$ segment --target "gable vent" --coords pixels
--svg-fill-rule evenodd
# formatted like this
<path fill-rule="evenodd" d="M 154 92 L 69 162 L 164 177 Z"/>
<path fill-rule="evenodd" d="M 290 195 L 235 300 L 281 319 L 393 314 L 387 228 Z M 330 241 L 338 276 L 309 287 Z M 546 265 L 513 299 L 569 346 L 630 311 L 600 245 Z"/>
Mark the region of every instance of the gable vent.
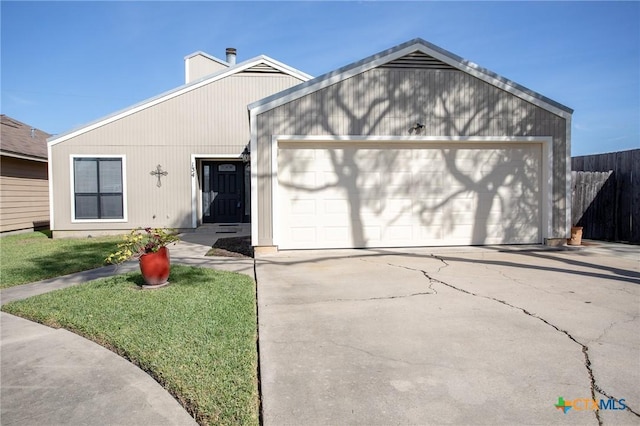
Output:
<path fill-rule="evenodd" d="M 274 68 L 266 64 L 258 64 L 256 65 L 251 67 L 243 71 L 243 73 L 281 73 L 281 71 Z"/>
<path fill-rule="evenodd" d="M 449 69 L 457 69 L 449 65 L 420 51 L 416 51 L 380 66 L 382 68 L 411 68 L 448 70 Z"/>

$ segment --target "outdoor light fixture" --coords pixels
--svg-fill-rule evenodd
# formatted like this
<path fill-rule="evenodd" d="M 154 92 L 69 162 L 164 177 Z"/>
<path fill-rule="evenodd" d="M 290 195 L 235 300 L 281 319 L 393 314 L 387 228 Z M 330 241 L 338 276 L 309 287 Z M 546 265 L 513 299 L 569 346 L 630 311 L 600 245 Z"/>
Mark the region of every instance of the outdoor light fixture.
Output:
<path fill-rule="evenodd" d="M 409 134 L 411 134 L 415 133 L 417 134 L 421 132 L 419 131 L 425 127 L 425 125 L 418 122 L 417 122 L 408 130 Z"/>
<path fill-rule="evenodd" d="M 249 163 L 250 161 L 250 152 L 248 148 L 249 147 L 245 147 L 241 155 L 243 163 Z"/>

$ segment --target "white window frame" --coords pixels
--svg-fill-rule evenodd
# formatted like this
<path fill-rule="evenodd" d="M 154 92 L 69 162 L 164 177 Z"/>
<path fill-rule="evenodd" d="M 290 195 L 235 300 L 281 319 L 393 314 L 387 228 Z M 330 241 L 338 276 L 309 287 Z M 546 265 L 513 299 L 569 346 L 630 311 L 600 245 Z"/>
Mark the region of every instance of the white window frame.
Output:
<path fill-rule="evenodd" d="M 69 158 L 70 180 L 71 219 L 71 223 L 119 223 L 128 222 L 127 195 L 126 162 L 126 155 L 106 155 L 102 154 L 86 155 L 76 155 L 72 154 Z M 79 159 L 81 158 L 86 158 L 109 159 L 113 158 L 120 159 L 122 163 L 122 182 L 123 186 L 122 190 L 123 200 L 123 219 L 77 219 L 75 216 L 75 178 L 74 167 L 75 159 Z"/>

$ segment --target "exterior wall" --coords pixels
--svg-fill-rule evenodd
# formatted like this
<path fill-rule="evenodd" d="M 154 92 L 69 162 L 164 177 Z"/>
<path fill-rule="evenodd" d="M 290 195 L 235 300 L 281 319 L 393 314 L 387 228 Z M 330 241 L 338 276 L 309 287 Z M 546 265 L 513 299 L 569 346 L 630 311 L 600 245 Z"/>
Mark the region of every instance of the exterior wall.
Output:
<path fill-rule="evenodd" d="M 35 224 L 49 221 L 49 199 L 47 173 L 47 163 L 1 156 L 0 161 L 0 232 L 5 232 L 21 230 L 32 230 Z"/>
<path fill-rule="evenodd" d="M 245 74 L 239 73 L 198 88 L 52 146 L 50 160 L 51 164 L 54 218 L 52 226 L 55 235 L 77 235 L 77 231 L 94 231 L 125 230 L 140 226 L 164 226 L 182 228 L 192 228 L 191 167 L 191 154 L 206 155 L 210 158 L 240 158 L 242 151 L 249 144 L 250 135 L 247 104 L 300 83 L 298 79 L 282 74 Z M 111 223 L 97 221 L 89 223 L 72 223 L 72 195 L 70 161 L 72 155 L 124 155 L 126 167 L 126 186 L 127 222 Z M 159 163 L 168 175 L 161 178 L 161 187 L 156 186 L 158 179 L 150 174 Z"/>
<path fill-rule="evenodd" d="M 199 54 L 185 60 L 187 61 L 186 68 L 186 79 L 185 83 L 191 82 L 203 77 L 225 69 L 228 67 L 211 59 Z"/>
<path fill-rule="evenodd" d="M 566 197 L 567 127 L 564 119 L 466 73 L 456 70 L 375 68 L 258 115 L 256 124 L 258 153 L 254 166 L 258 177 L 258 245 L 272 245 L 272 194 L 271 147 L 272 135 L 302 135 L 409 136 L 408 130 L 417 122 L 425 124 L 420 136 L 549 136 L 553 137 L 552 194 L 552 233 L 554 237 L 566 238 Z"/>

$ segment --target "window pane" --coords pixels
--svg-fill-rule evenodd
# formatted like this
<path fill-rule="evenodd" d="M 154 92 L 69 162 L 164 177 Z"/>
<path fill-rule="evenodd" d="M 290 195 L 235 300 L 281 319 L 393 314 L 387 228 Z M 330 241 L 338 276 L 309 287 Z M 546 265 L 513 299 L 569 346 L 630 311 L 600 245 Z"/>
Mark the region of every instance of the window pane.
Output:
<path fill-rule="evenodd" d="M 122 173 L 121 160 L 100 160 L 100 192 L 114 193 L 122 193 Z"/>
<path fill-rule="evenodd" d="M 95 159 L 75 159 L 74 164 L 75 193 L 97 193 L 97 163 Z"/>
<path fill-rule="evenodd" d="M 78 219 L 93 219 L 98 218 L 98 199 L 97 195 L 75 195 L 75 217 Z"/>
<path fill-rule="evenodd" d="M 101 202 L 101 206 L 102 219 L 123 219 L 123 200 L 122 195 L 102 195 L 100 198 Z"/>

